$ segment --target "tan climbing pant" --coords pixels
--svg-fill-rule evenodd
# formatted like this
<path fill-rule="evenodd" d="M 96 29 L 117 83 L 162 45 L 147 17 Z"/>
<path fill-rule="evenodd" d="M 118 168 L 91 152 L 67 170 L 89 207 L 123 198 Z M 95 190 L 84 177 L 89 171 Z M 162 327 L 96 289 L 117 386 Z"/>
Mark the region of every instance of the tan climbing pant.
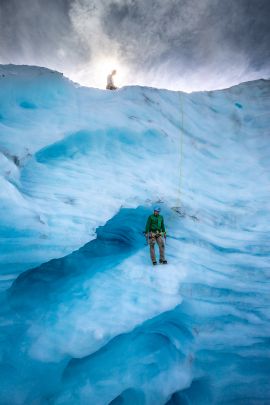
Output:
<path fill-rule="evenodd" d="M 159 248 L 159 250 L 160 260 L 163 261 L 165 260 L 165 247 L 163 238 L 161 235 L 161 234 L 150 233 L 149 236 L 150 254 L 152 262 L 154 262 L 156 261 L 155 248 L 155 243 L 157 243 Z"/>

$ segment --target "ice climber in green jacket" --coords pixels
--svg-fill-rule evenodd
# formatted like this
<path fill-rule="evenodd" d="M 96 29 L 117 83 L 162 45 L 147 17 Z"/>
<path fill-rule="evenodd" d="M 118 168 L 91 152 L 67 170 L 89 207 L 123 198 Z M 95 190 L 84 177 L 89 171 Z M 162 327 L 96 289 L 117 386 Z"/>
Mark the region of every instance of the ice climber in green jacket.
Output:
<path fill-rule="evenodd" d="M 162 215 L 160 215 L 160 208 L 156 207 L 153 214 L 149 216 L 146 224 L 145 233 L 148 242 L 150 246 L 150 254 L 153 265 L 157 264 L 155 252 L 155 243 L 156 241 L 159 247 L 159 252 L 160 256 L 159 263 L 166 264 L 168 263 L 165 259 L 165 250 L 164 237 L 166 237 L 166 233 L 165 229 L 164 220 Z"/>

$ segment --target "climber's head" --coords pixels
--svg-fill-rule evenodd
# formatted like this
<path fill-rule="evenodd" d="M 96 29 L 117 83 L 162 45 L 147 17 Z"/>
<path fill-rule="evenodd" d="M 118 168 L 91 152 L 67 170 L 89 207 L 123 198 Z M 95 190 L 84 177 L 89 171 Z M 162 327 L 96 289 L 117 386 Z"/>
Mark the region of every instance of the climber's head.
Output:
<path fill-rule="evenodd" d="M 160 212 L 160 207 L 155 207 L 154 210 L 154 215 L 158 216 Z"/>
<path fill-rule="evenodd" d="M 116 69 L 115 71 L 114 69 L 111 74 L 114 75 L 117 73 Z"/>

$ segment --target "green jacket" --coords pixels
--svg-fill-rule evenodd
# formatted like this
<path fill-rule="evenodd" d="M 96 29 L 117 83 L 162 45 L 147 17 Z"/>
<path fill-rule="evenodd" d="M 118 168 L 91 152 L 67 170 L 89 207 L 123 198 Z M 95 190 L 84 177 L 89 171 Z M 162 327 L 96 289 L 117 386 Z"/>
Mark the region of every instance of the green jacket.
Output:
<path fill-rule="evenodd" d="M 153 214 L 149 216 L 146 224 L 145 233 L 154 232 L 158 231 L 161 232 L 166 232 L 165 229 L 163 216 L 160 215 L 156 216 Z"/>

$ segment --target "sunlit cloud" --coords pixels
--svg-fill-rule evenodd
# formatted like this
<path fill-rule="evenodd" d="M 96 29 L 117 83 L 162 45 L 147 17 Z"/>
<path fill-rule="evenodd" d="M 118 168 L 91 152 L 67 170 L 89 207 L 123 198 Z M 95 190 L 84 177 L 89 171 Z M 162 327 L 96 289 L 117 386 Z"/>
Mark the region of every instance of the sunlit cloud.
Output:
<path fill-rule="evenodd" d="M 93 87 L 98 88 L 105 89 L 108 74 L 112 72 L 114 69 L 118 72 L 115 77 L 115 84 L 118 88 L 124 86 L 128 84 L 128 69 L 116 59 L 100 55 L 100 56 L 90 63 L 85 65 L 79 70 L 72 72 L 70 72 L 69 76 L 72 80 L 85 86 Z"/>
<path fill-rule="evenodd" d="M 83 85 L 105 88 L 107 75 L 113 69 L 117 70 L 115 81 L 118 86 L 129 85 L 139 85 L 188 91 L 217 89 L 231 86 L 240 82 L 261 78 L 269 78 L 270 74 L 270 4 L 268 0 L 251 1 L 247 0 L 178 0 L 172 1 L 158 0 L 25 0 L 2 0 L 0 4 L 0 63 L 30 64 L 48 67 L 62 72 L 74 81 Z"/>

